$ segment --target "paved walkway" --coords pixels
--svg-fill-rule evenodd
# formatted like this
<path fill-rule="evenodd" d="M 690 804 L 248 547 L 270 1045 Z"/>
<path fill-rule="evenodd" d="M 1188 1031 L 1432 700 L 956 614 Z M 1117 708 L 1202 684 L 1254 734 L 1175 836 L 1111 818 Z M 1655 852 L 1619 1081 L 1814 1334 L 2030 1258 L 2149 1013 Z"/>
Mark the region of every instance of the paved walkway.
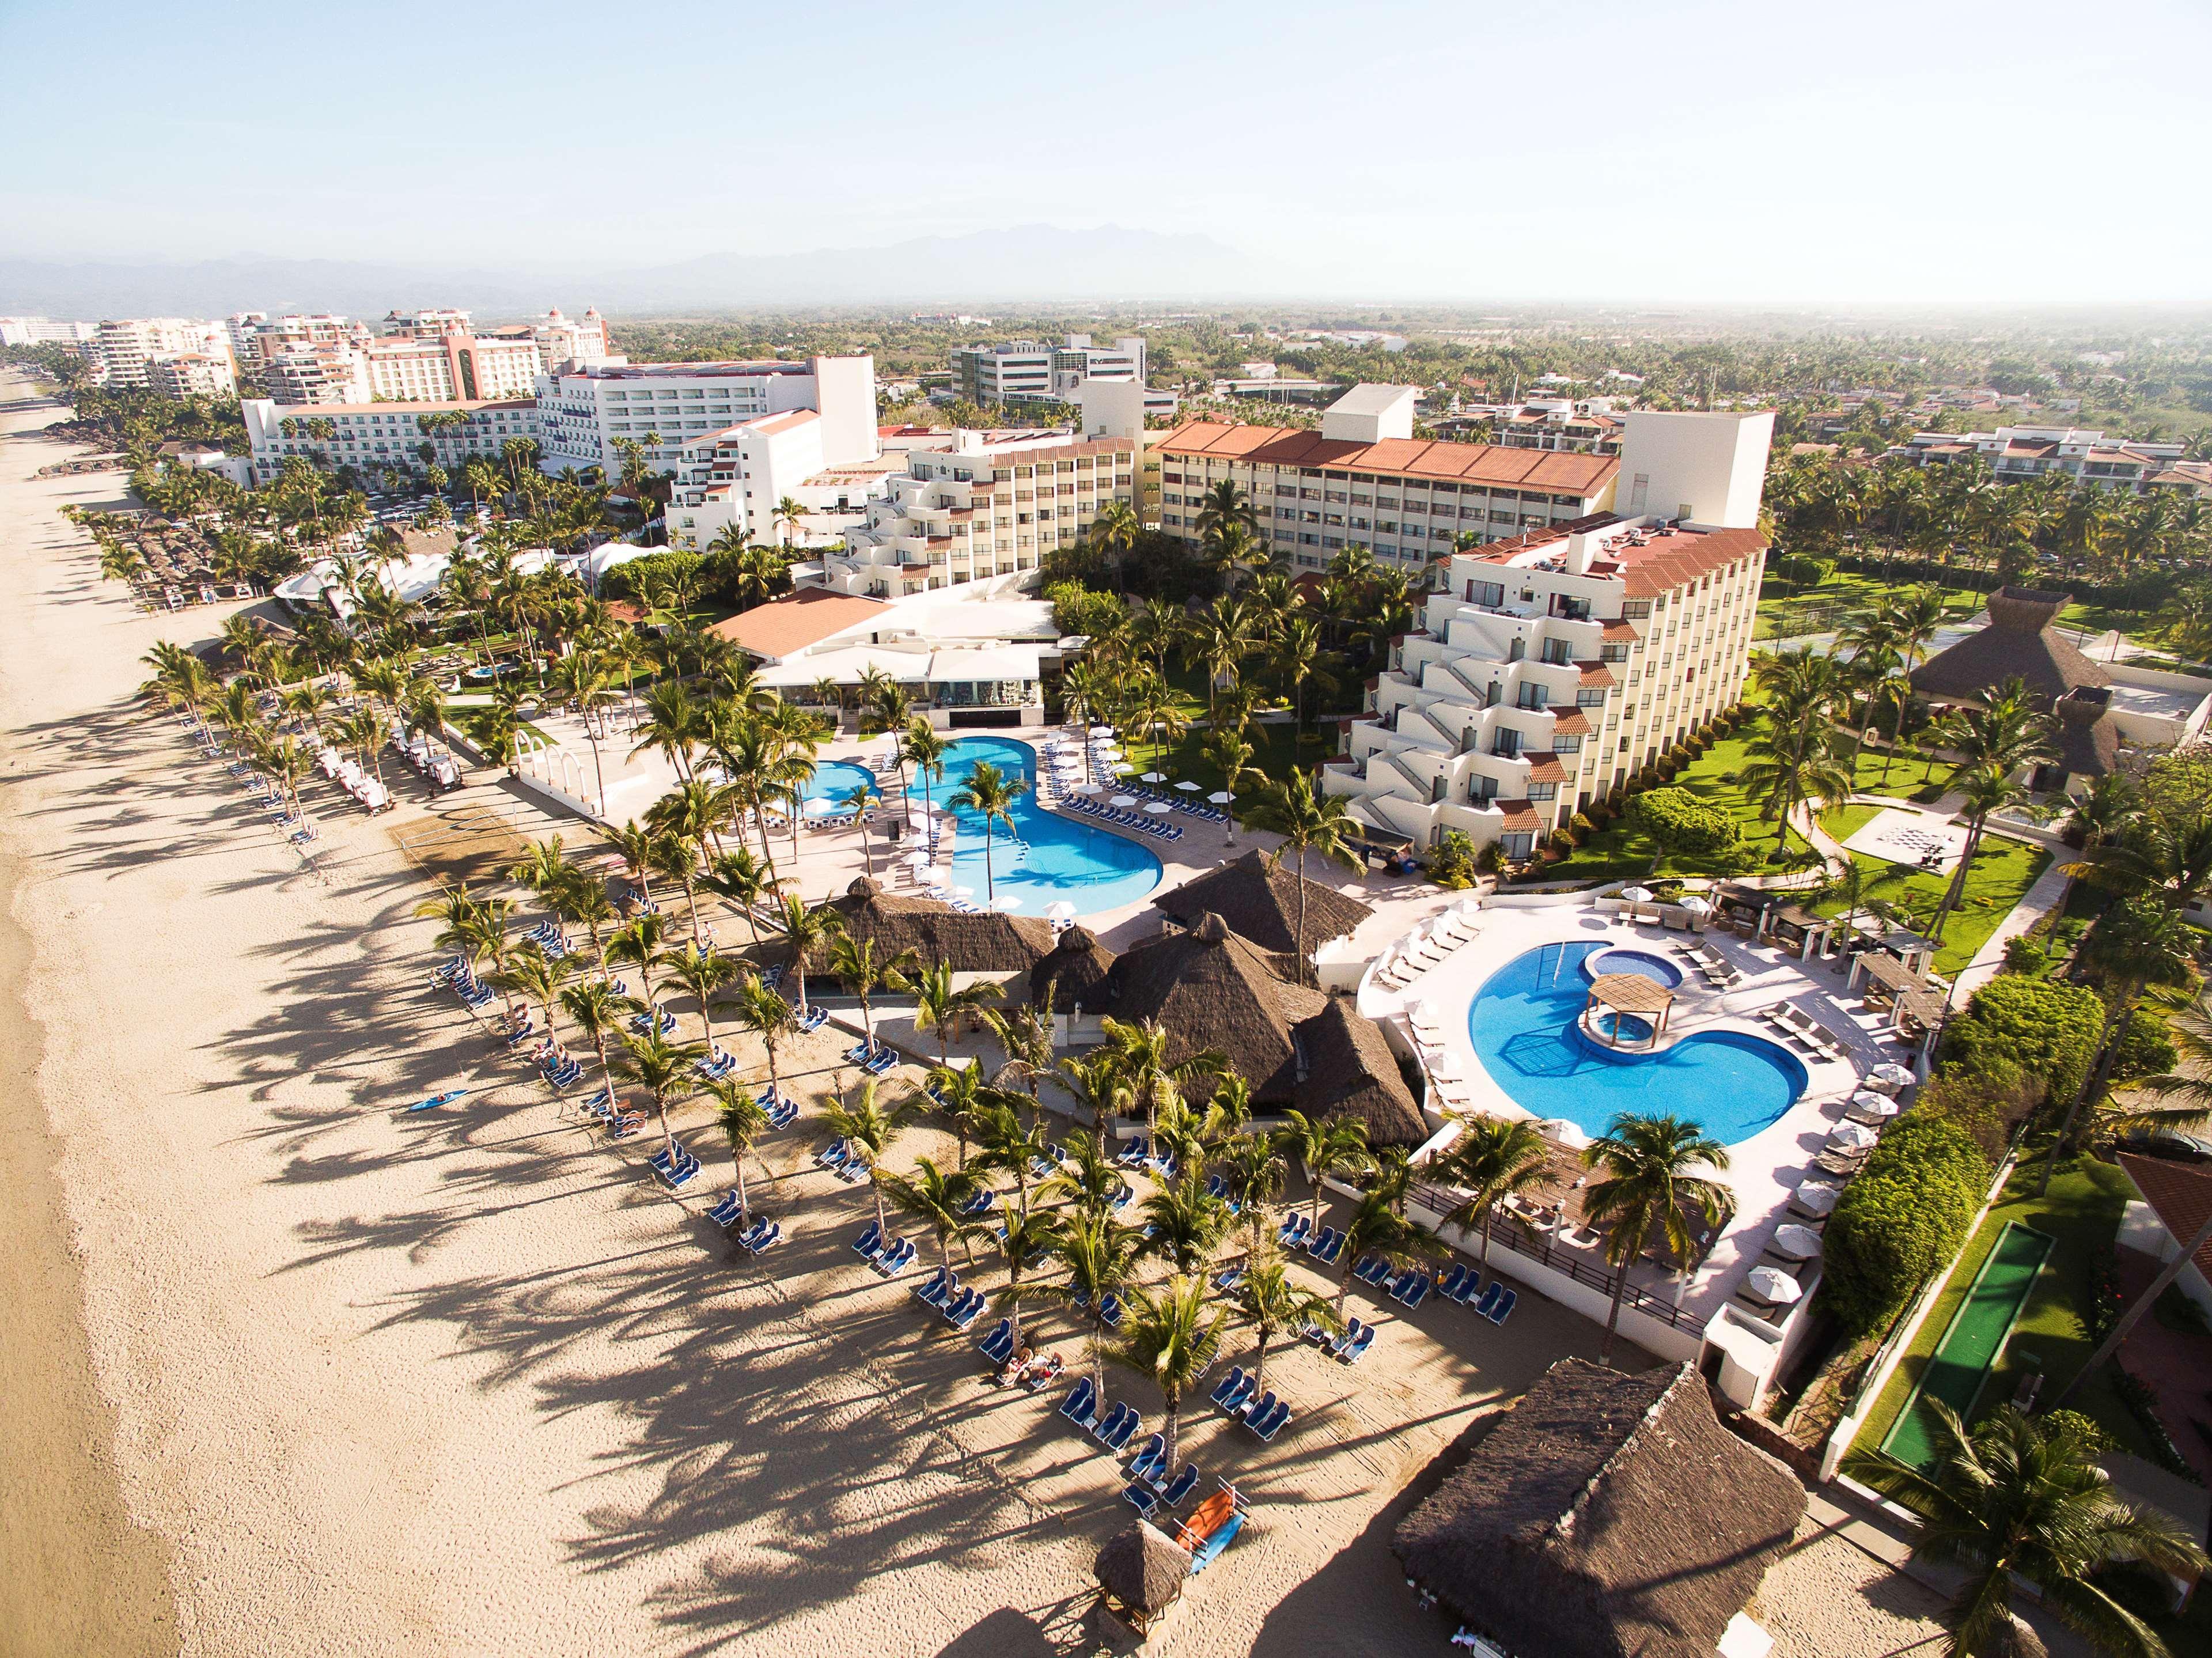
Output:
<path fill-rule="evenodd" d="M 2002 920 L 1956 980 L 1956 999 L 1967 996 L 1997 974 L 2002 967 L 2005 948 L 2013 938 L 2022 936 L 2063 902 L 2069 884 L 2060 861 L 2054 859 L 2045 869 L 2020 902 Z"/>

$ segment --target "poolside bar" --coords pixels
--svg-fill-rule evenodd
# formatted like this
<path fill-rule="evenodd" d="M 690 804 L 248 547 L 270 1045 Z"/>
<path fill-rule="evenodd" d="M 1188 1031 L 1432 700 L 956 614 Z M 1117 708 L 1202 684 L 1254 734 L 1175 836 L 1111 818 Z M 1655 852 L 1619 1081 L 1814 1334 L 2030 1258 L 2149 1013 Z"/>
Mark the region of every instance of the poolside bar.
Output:
<path fill-rule="evenodd" d="M 1604 1036 L 1609 1047 L 1620 1048 L 1622 1019 L 1635 1018 L 1644 1020 L 1649 1028 L 1641 1039 L 1641 1046 L 1655 1047 L 1666 1028 L 1674 998 L 1672 991 L 1645 975 L 1636 973 L 1601 974 L 1591 981 L 1583 1014 L 1584 1028 Z M 1594 1011 L 1602 1006 L 1613 1015 L 1608 1027 L 1593 1019 Z"/>

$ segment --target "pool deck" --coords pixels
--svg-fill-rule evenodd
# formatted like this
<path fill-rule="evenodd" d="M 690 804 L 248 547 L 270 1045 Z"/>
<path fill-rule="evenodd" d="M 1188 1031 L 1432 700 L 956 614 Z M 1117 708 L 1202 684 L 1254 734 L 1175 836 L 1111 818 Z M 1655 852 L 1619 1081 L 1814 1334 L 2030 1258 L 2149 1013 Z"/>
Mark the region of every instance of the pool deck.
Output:
<path fill-rule="evenodd" d="M 1668 1029 L 1668 1042 L 1702 1032 L 1731 1030 L 1762 1037 L 1794 1055 L 1808 1072 L 1807 1090 L 1775 1123 L 1729 1147 L 1731 1166 L 1719 1176 L 1736 1195 L 1737 1212 L 1692 1278 L 1680 1304 L 1687 1311 L 1709 1319 L 1728 1303 L 1784 1219 L 1790 1193 L 1806 1177 L 1826 1178 L 1813 1164 L 1865 1072 L 1899 1054 L 1878 1042 L 1871 1018 L 1842 997 L 1843 978 L 1823 965 L 1801 963 L 1793 954 L 1716 929 L 1698 936 L 1744 975 L 1736 986 L 1719 991 L 1692 971 L 1677 990 Z M 1443 1102 L 1450 1109 L 1514 1116 L 1533 1116 L 1492 1078 L 1475 1055 L 1468 1012 L 1480 987 L 1501 967 L 1525 951 L 1550 943 L 1602 941 L 1669 957 L 1685 933 L 1598 914 L 1584 902 L 1554 907 L 1485 908 L 1474 923 L 1477 936 L 1401 991 L 1367 982 L 1361 991 L 1361 1011 L 1389 1023 L 1401 1046 L 1417 1049 L 1408 1017 L 1414 1003 L 1433 1003 L 1444 1035 L 1437 1069 L 1457 1077 Z M 1796 1001 L 1849 1048 L 1847 1059 L 1823 1059 L 1782 1038 L 1760 1015 L 1785 1001 Z M 1646 1262 L 1632 1270 L 1632 1281 L 1672 1298 L 1674 1278 Z M 1595 1239 L 1585 1243 L 1593 1266 L 1600 1260 Z M 1563 1234 L 1553 1242 L 1575 1247 L 1574 1235 Z M 1695 1117 L 1694 1102 L 1684 1101 L 1681 1114 Z"/>

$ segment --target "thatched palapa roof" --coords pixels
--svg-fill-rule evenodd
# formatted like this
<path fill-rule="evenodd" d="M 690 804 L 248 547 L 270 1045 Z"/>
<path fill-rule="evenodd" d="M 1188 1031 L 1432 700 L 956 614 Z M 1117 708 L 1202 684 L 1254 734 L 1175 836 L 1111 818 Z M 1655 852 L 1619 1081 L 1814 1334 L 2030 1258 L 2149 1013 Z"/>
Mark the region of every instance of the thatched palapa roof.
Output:
<path fill-rule="evenodd" d="M 1507 1649 L 1559 1658 L 1710 1658 L 1733 1614 L 1741 1610 L 1791 1535 L 1807 1504 L 1803 1489 L 1781 1464 L 1723 1429 L 1693 1363 L 1631 1376 L 1571 1357 L 1555 1363 L 1454 1475 L 1398 1526 L 1393 1546 L 1411 1575 Z"/>
<path fill-rule="evenodd" d="M 1093 1570 L 1097 1582 L 1111 1599 L 1143 1617 L 1156 1616 L 1178 1599 L 1189 1576 L 1191 1555 L 1159 1530 L 1141 1519 L 1109 1540 L 1098 1552 Z"/>
<path fill-rule="evenodd" d="M 852 882 L 846 896 L 831 902 L 850 937 L 876 941 L 879 958 L 888 959 L 912 948 L 925 963 L 945 962 L 958 973 L 1025 973 L 1053 950 L 1054 938 L 1048 921 L 999 913 L 963 914 L 938 902 L 885 893 L 873 882 L 862 877 Z M 827 972 L 828 951 L 823 948 L 808 959 L 809 974 Z"/>
<path fill-rule="evenodd" d="M 2105 687 L 2080 687 L 2060 698 L 2052 707 L 2057 718 L 2056 743 L 2058 751 L 2057 764 L 2069 774 L 2092 778 L 2111 774 L 2118 768 L 2120 739 L 2118 728 L 2108 714 L 2110 691 Z"/>
<path fill-rule="evenodd" d="M 2081 686 L 2102 687 L 2111 683 L 2105 670 L 2088 659 L 2051 625 L 2068 596 L 2007 586 L 1988 596 L 1989 624 L 1936 654 L 1911 673 L 1913 688 L 1924 695 L 1978 701 L 2006 679 L 2018 676 L 2038 699 L 2048 705 Z"/>
<path fill-rule="evenodd" d="M 1054 950 L 1030 971 L 1030 995 L 1032 1005 L 1042 1006 L 1048 982 L 1051 987 L 1052 1011 L 1063 1014 L 1077 1011 L 1089 1002 L 1103 998 L 1106 976 L 1116 957 L 1089 930 L 1079 925 L 1063 929 Z"/>
<path fill-rule="evenodd" d="M 1317 881 L 1302 878 L 1289 861 L 1278 865 L 1256 849 L 1229 864 L 1155 896 L 1153 905 L 1186 927 L 1194 926 L 1205 914 L 1218 914 L 1232 930 L 1269 952 L 1309 956 L 1320 943 L 1349 934 L 1374 913 L 1371 908 Z M 1306 912 L 1304 949 L 1300 950 L 1296 933 L 1301 884 L 1304 887 Z"/>
<path fill-rule="evenodd" d="M 1231 930 L 1222 917 L 1207 914 L 1188 932 L 1170 932 L 1112 958 L 1101 983 L 1076 1001 L 1080 1009 L 1131 1023 L 1156 1019 L 1169 1031 L 1173 1060 L 1213 1049 L 1250 1084 L 1255 1103 L 1262 1108 L 1351 1112 L 1366 1124 L 1372 1144 L 1417 1145 L 1428 1137 L 1425 1121 L 1379 1030 L 1340 999 L 1282 978 L 1270 954 Z"/>

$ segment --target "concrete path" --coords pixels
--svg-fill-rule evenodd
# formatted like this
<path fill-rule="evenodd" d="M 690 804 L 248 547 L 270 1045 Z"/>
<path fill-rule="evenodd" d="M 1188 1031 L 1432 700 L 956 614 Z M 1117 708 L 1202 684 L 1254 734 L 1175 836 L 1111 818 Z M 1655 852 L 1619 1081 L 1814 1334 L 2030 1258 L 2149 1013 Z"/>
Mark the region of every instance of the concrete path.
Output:
<path fill-rule="evenodd" d="M 2022 898 L 2000 922 L 1957 979 L 1954 1001 L 1969 995 L 2002 969 L 2006 945 L 2014 938 L 2023 935 L 2059 905 L 2065 895 L 2068 881 L 2063 871 L 2063 859 L 2055 859 L 2045 869 Z"/>

